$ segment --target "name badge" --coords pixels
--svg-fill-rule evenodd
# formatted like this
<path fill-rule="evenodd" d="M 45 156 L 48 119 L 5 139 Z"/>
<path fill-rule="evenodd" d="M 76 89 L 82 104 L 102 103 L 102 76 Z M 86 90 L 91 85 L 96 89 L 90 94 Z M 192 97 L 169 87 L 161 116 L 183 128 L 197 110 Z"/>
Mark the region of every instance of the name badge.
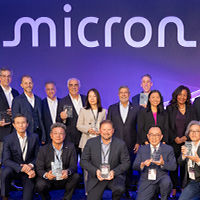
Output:
<path fill-rule="evenodd" d="M 149 169 L 148 172 L 148 180 L 156 180 L 156 169 Z"/>

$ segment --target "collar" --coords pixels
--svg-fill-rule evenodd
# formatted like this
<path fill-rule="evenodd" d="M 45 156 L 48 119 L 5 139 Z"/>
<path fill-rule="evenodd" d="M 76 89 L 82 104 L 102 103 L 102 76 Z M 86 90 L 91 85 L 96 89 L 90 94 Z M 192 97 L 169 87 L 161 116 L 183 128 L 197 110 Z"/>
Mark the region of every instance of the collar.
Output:
<path fill-rule="evenodd" d="M 110 143 L 106 144 L 103 143 L 102 138 L 100 138 L 101 142 L 101 144 L 106 145 L 110 145 L 112 141 L 112 136 L 111 139 Z"/>
<path fill-rule="evenodd" d="M 2 89 L 4 92 L 5 93 L 9 93 L 13 90 L 12 89 L 9 85 L 9 89 L 8 90 L 6 89 L 1 85 Z"/>
<path fill-rule="evenodd" d="M 24 138 L 21 137 L 17 132 L 16 130 L 17 135 L 18 139 L 23 139 L 28 138 L 27 137 L 27 133 L 25 131 L 25 135 Z"/>
<path fill-rule="evenodd" d="M 52 146 L 55 152 L 56 151 L 60 151 L 58 152 L 62 151 L 63 147 L 63 142 L 61 148 L 60 150 L 59 150 L 54 147 L 53 143 L 52 142 Z"/>
<path fill-rule="evenodd" d="M 160 142 L 156 147 L 156 150 L 158 150 L 160 146 Z M 150 148 L 153 149 L 155 149 L 155 147 L 154 146 L 150 144 Z"/>
<path fill-rule="evenodd" d="M 124 108 L 125 109 L 129 107 L 130 103 L 128 100 L 128 103 L 126 107 L 123 106 L 121 102 L 120 101 L 120 106 Z"/>
<path fill-rule="evenodd" d="M 79 101 L 81 98 L 79 93 L 78 95 L 78 100 L 77 100 L 71 96 L 70 92 L 69 95 L 72 101 L 75 101 L 73 100 Z"/>
<path fill-rule="evenodd" d="M 57 96 L 55 100 L 53 100 L 48 97 L 47 96 L 47 101 L 50 103 L 54 103 L 58 101 L 57 98 Z"/>
<path fill-rule="evenodd" d="M 35 95 L 33 93 L 33 97 L 29 97 L 24 91 L 24 93 L 27 98 L 27 99 L 34 100 L 35 99 Z"/>

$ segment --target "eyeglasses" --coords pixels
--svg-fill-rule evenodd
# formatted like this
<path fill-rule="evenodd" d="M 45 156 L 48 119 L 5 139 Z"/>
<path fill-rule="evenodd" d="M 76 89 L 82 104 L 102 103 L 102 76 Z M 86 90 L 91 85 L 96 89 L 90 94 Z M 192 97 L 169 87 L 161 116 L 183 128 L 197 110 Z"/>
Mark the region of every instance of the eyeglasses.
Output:
<path fill-rule="evenodd" d="M 69 87 L 79 87 L 79 84 L 69 84 Z"/>
<path fill-rule="evenodd" d="M 191 133 L 194 134 L 192 133 L 196 134 L 200 132 L 200 131 L 194 130 L 190 130 L 189 133 Z"/>
<path fill-rule="evenodd" d="M 149 134 L 150 137 L 157 137 L 157 138 L 162 136 L 159 134 Z"/>

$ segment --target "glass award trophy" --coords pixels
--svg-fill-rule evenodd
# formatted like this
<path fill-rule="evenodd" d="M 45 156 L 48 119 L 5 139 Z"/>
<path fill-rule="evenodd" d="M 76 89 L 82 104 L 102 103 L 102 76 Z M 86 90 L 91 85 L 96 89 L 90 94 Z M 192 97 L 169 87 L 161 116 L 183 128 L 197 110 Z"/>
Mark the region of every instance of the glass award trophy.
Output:
<path fill-rule="evenodd" d="M 56 175 L 56 180 L 62 180 L 62 162 L 51 162 L 51 165 L 52 173 L 55 177 Z"/>
<path fill-rule="evenodd" d="M 66 113 L 68 118 L 73 118 L 73 109 L 71 105 L 64 105 L 63 109 Z"/>
<path fill-rule="evenodd" d="M 101 177 L 106 179 L 109 178 L 110 170 L 110 165 L 106 163 L 104 163 L 100 165 Z"/>
<path fill-rule="evenodd" d="M 160 150 L 156 150 L 158 151 L 154 151 L 151 155 L 152 162 L 153 161 L 160 161 L 160 158 L 161 154 Z"/>
<path fill-rule="evenodd" d="M 0 121 L 4 121 L 6 123 L 11 123 L 11 116 L 7 114 L 7 111 L 1 111 L 0 114 Z"/>
<path fill-rule="evenodd" d="M 190 141 L 185 141 L 185 145 L 187 150 L 186 156 L 193 156 L 192 149 L 192 142 Z"/>
<path fill-rule="evenodd" d="M 147 105 L 148 98 L 148 94 L 142 93 L 140 93 L 140 97 L 139 104 L 142 105 Z"/>

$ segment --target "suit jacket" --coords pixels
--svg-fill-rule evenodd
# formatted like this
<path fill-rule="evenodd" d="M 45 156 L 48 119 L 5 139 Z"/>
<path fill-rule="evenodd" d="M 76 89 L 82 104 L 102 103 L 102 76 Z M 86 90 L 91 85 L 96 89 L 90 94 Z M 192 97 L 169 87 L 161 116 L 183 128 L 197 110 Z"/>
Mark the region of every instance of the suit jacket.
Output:
<path fill-rule="evenodd" d="M 82 108 L 79 114 L 78 120 L 77 123 L 77 129 L 82 132 L 81 138 L 79 143 L 79 147 L 83 149 L 88 139 L 89 139 L 95 136 L 88 133 L 88 130 L 94 126 L 95 122 L 94 116 L 93 115 L 91 109 L 88 109 Z M 99 129 L 100 122 L 106 119 L 106 110 L 104 109 L 103 108 L 101 112 L 99 112 L 97 121 L 96 128 Z"/>
<path fill-rule="evenodd" d="M 60 119 L 60 114 L 63 110 L 63 108 L 65 105 L 72 106 L 73 110 L 73 117 L 71 118 L 67 118 L 65 124 L 67 128 L 67 137 L 69 134 L 69 138 L 70 142 L 74 143 L 76 147 L 77 146 L 78 146 L 81 136 L 81 132 L 76 128 L 77 121 L 78 119 L 78 115 L 72 102 L 70 95 L 65 96 L 67 97 L 62 98 L 59 102 L 58 106 L 58 110 L 57 121 L 59 122 L 63 122 L 61 118 Z M 81 97 L 83 107 L 85 106 L 86 96 L 84 95 L 80 95 Z"/>
<path fill-rule="evenodd" d="M 41 147 L 38 154 L 36 161 L 36 169 L 37 175 L 41 178 L 43 178 L 43 175 L 47 172 L 51 170 L 51 162 L 54 162 L 54 150 L 52 144 L 53 143 L 49 143 L 44 146 Z M 71 143 L 64 143 L 63 146 L 62 153 L 61 157 L 62 157 L 63 170 L 67 169 L 72 173 L 74 173 L 77 169 L 77 157 L 75 148 L 73 144 Z"/>
<path fill-rule="evenodd" d="M 46 98 L 42 100 L 42 118 L 44 125 L 46 136 L 47 142 L 50 142 L 51 141 L 50 136 L 50 128 L 53 123 L 52 120 L 50 111 L 49 106 L 47 100 L 47 98 Z M 59 100 L 61 99 L 57 98 L 58 102 L 59 105 Z M 58 106 L 57 108 L 57 116 L 58 114 Z"/>
<path fill-rule="evenodd" d="M 101 163 L 102 165 L 101 148 L 101 136 L 99 136 L 88 140 L 82 154 L 80 164 L 82 168 L 87 170 L 88 172 L 88 191 L 90 191 L 99 181 L 96 176 L 96 170 L 101 168 L 100 167 Z M 124 174 L 128 169 L 130 165 L 130 160 L 128 151 L 126 146 L 124 142 L 116 137 L 112 137 L 112 142 L 111 142 L 109 158 L 110 170 L 114 170 L 114 175 L 115 177 L 120 176 L 125 179 L 125 175 Z"/>
<path fill-rule="evenodd" d="M 186 158 L 185 160 L 182 159 L 182 155 L 180 155 L 179 159 L 178 157 L 178 162 L 180 166 L 185 166 L 185 175 L 183 181 L 183 188 L 186 187 L 189 181 L 188 166 L 188 160 L 190 159 Z M 198 166 L 195 162 L 194 169 L 196 182 L 200 182 L 200 166 Z M 200 147 L 199 146 L 197 150 L 197 154 L 200 158 Z"/>
<path fill-rule="evenodd" d="M 169 143 L 173 143 L 175 138 L 177 137 L 176 124 L 176 117 L 178 110 L 179 109 L 173 106 L 169 105 L 166 109 L 168 118 L 168 123 L 169 139 Z M 185 127 L 187 127 L 190 122 L 190 121 L 195 120 L 196 120 L 196 116 L 193 108 L 192 105 L 190 105 L 186 107 L 186 114 L 185 112 L 186 118 L 186 122 Z"/>
<path fill-rule="evenodd" d="M 124 140 L 127 146 L 129 151 L 132 151 L 136 143 L 138 143 L 138 138 L 136 129 L 137 125 L 137 116 L 139 109 L 139 107 L 137 106 L 132 106 L 131 102 L 129 105 L 129 109 L 127 117 L 125 123 L 123 123 L 120 112 L 120 103 L 116 103 L 116 104 L 111 105 L 108 110 L 107 119 L 111 120 L 113 123 L 115 131 L 114 136 Z"/>
<path fill-rule="evenodd" d="M 31 163 L 31 164 L 35 165 L 35 162 L 39 148 L 39 140 L 38 135 L 33 133 L 27 132 L 27 138 L 28 144 L 26 156 L 25 161 L 23 160 L 22 155 L 22 151 L 20 145 L 20 144 L 16 131 L 15 131 L 4 138 L 3 151 L 3 156 L 2 154 L 3 160 L 3 164 L 5 167 L 9 167 L 13 169 L 14 171 L 18 173 L 21 172 L 22 166 L 21 168 L 20 164 L 27 164 Z"/>
<path fill-rule="evenodd" d="M 155 122 L 152 111 L 148 111 L 147 109 L 142 109 L 139 111 L 138 120 L 138 135 L 140 144 L 144 144 L 145 141 L 148 141 L 147 136 L 147 134 L 149 130 L 152 126 L 155 126 Z M 157 127 L 158 125 L 161 129 L 163 136 L 163 140 L 161 141 L 168 142 L 168 129 L 167 114 L 165 111 L 161 113 L 157 113 Z"/>
<path fill-rule="evenodd" d="M 20 113 L 25 115 L 28 121 L 29 125 L 27 130 L 31 132 L 34 132 L 34 121 L 32 113 L 32 109 L 31 105 L 27 99 L 27 98 L 23 92 L 22 94 L 15 98 L 12 105 L 12 116 L 15 117 L 16 115 L 16 114 Z M 41 100 L 38 96 L 34 95 L 35 99 L 35 108 L 36 106 L 39 122 L 39 126 L 41 133 L 41 141 L 46 141 L 46 136 L 44 127 L 42 119 L 42 105 Z"/>
<path fill-rule="evenodd" d="M 140 97 L 140 93 L 132 97 L 132 105 L 135 106 L 139 106 Z"/>
<path fill-rule="evenodd" d="M 196 115 L 198 122 L 200 119 L 200 97 L 197 97 L 194 102 L 193 104 Z"/>
<path fill-rule="evenodd" d="M 159 149 L 163 157 L 164 163 L 163 167 L 158 166 L 154 164 L 151 164 L 149 167 L 145 166 L 142 171 L 140 167 L 141 162 L 143 162 L 151 158 L 151 151 L 150 144 L 146 145 L 142 145 L 139 149 L 137 153 L 136 158 L 133 164 L 133 169 L 136 170 L 141 171 L 141 173 L 140 182 L 141 182 L 148 187 L 148 185 L 157 183 L 163 176 L 168 176 L 168 171 L 174 171 L 176 168 L 176 161 L 172 147 L 168 145 L 164 144 L 161 143 Z M 156 179 L 155 181 L 151 180 L 148 180 L 148 170 L 152 168 L 156 168 Z M 143 183 L 147 182 L 146 183 L 146 184 Z"/>
<path fill-rule="evenodd" d="M 9 105 L 7 101 L 6 97 L 3 90 L 1 86 L 0 87 L 0 112 L 5 111 L 8 109 L 9 109 Z M 10 124 L 11 125 L 7 125 L 3 127 L 0 127 L 0 141 L 3 141 L 3 138 L 7 135 L 11 133 L 12 129 L 12 125 Z M 12 88 L 12 91 L 11 92 L 13 96 L 13 99 L 17 96 L 19 95 L 18 91 Z"/>

